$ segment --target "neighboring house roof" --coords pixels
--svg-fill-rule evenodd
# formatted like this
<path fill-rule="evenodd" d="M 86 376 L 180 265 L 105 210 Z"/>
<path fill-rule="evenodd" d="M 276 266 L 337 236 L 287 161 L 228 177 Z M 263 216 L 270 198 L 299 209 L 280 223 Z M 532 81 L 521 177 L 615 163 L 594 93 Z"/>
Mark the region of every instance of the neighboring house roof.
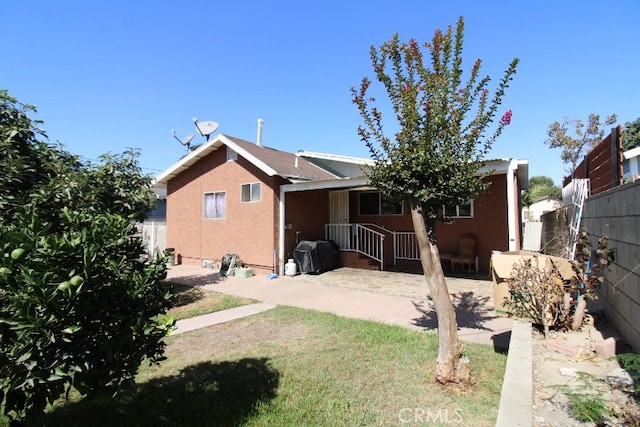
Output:
<path fill-rule="evenodd" d="M 222 134 L 218 134 L 217 136 L 193 151 L 156 177 L 154 186 L 165 187 L 167 182 L 181 173 L 203 158 L 219 148 L 228 147 L 257 167 L 269 176 L 280 176 L 294 182 L 300 182 L 333 179 L 337 176 L 292 153 L 285 152 L 259 145 L 234 137 Z"/>
<path fill-rule="evenodd" d="M 623 156 L 625 160 L 640 156 L 640 147 L 637 147 L 630 150 L 623 152 Z"/>
<path fill-rule="evenodd" d="M 561 198 L 548 195 L 544 196 L 539 197 L 536 201 L 535 200 L 532 204 L 549 201 L 562 203 L 562 202 Z"/>

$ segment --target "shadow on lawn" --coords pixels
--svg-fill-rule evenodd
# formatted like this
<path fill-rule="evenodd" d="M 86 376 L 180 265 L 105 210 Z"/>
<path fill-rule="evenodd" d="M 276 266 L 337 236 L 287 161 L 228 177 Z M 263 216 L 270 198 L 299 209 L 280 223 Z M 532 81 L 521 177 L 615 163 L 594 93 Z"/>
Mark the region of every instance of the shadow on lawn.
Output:
<path fill-rule="evenodd" d="M 174 376 L 153 379 L 146 383 L 137 385 L 115 397 L 105 396 L 64 405 L 47 415 L 45 422 L 47 426 L 91 425 L 96 426 L 220 426 L 239 425 L 251 415 L 260 402 L 266 403 L 275 397 L 279 382 L 279 372 L 273 369 L 266 358 L 246 358 L 240 360 L 215 363 L 207 362 L 187 367 Z"/>
<path fill-rule="evenodd" d="M 165 279 L 168 282 L 179 284 L 186 285 L 194 287 L 215 284 L 220 283 L 224 281 L 225 277 L 220 275 L 218 272 L 212 272 L 207 274 L 197 275 L 183 276 L 173 277 Z"/>
<path fill-rule="evenodd" d="M 177 284 L 173 284 L 172 293 L 173 294 L 171 302 L 173 308 L 179 307 L 191 304 L 196 302 L 201 299 L 205 297 L 205 292 L 201 289 L 196 287 L 192 287 L 188 285 L 184 285 L 175 283 Z"/>

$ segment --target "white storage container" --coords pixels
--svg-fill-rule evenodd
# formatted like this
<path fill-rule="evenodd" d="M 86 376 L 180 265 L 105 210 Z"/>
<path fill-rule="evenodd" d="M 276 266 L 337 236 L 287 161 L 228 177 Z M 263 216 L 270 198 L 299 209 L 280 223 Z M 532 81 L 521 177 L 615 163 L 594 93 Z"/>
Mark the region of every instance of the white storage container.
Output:
<path fill-rule="evenodd" d="M 288 261 L 285 265 L 285 275 L 290 276 L 295 276 L 297 273 L 297 266 L 293 259 L 288 259 Z"/>

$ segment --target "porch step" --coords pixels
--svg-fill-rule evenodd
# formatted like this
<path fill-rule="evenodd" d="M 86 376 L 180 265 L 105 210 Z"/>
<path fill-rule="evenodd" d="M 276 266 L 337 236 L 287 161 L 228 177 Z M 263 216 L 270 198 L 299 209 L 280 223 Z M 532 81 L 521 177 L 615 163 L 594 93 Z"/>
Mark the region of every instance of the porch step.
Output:
<path fill-rule="evenodd" d="M 374 270 L 380 270 L 380 263 L 367 257 L 355 252 L 340 252 L 339 257 L 340 265 L 344 267 L 357 268 L 361 269 Z"/>

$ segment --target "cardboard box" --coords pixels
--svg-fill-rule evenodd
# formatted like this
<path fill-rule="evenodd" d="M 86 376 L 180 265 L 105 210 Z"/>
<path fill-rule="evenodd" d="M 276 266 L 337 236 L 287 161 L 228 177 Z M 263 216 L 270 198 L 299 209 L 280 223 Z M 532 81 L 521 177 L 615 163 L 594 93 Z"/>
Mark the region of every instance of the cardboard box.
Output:
<path fill-rule="evenodd" d="M 518 265 L 534 257 L 538 258 L 538 266 L 542 271 L 551 261 L 555 264 L 563 280 L 569 280 L 576 275 L 570 261 L 565 258 L 555 257 L 534 252 L 524 251 L 512 251 L 508 252 L 496 252 L 491 255 L 491 274 L 493 282 L 493 290 L 495 310 L 498 316 L 506 317 L 510 317 L 509 309 L 504 304 L 510 297 L 508 284 L 505 282 L 511 277 L 514 265 Z"/>

